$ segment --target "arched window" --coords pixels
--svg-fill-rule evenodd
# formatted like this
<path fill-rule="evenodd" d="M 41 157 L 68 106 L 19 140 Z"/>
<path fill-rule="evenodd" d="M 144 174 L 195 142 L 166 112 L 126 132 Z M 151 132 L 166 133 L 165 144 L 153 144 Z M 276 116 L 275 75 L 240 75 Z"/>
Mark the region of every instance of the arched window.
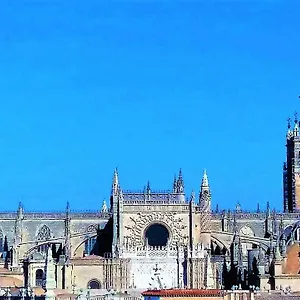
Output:
<path fill-rule="evenodd" d="M 43 281 L 44 273 L 42 269 L 37 269 L 36 272 L 36 278 L 35 282 L 36 284 L 34 285 L 39 286 L 43 286 Z"/>
<path fill-rule="evenodd" d="M 87 288 L 92 289 L 101 289 L 101 286 L 99 281 L 95 279 L 93 279 L 89 281 Z"/>
<path fill-rule="evenodd" d="M 92 238 L 88 238 L 85 242 L 85 253 L 88 255 L 90 255 L 93 250 L 96 243 L 97 239 L 96 237 L 90 237 Z"/>
<path fill-rule="evenodd" d="M 37 235 L 37 240 L 40 241 L 48 241 L 51 237 L 51 232 L 49 227 L 45 225 L 43 225 L 39 230 L 38 234 Z"/>
<path fill-rule="evenodd" d="M 49 245 L 47 244 L 43 244 L 37 247 L 38 252 L 41 252 L 46 253 L 48 249 Z"/>

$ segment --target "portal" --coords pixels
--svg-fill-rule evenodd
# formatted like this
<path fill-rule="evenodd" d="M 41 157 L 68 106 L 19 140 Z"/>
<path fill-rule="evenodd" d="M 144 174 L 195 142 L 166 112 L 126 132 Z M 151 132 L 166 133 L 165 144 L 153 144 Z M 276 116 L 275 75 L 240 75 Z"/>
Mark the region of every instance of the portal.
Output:
<path fill-rule="evenodd" d="M 148 240 L 148 244 L 151 246 L 166 246 L 168 242 L 169 236 L 169 232 L 167 228 L 164 225 L 160 224 L 152 224 L 146 229 L 145 238 L 149 239 Z"/>

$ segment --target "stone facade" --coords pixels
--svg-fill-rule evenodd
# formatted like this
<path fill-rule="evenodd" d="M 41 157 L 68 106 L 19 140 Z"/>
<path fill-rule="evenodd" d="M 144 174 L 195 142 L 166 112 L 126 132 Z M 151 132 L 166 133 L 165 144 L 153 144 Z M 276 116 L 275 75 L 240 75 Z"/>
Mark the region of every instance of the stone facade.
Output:
<path fill-rule="evenodd" d="M 109 209 L 104 202 L 101 210 L 93 212 L 72 212 L 68 203 L 64 212 L 56 213 L 37 213 L 25 212 L 21 203 L 15 213 L 0 213 L 0 249 L 2 260 L 0 266 L 18 274 L 23 273 L 25 286 L 47 286 L 47 278 L 52 269 L 57 288 L 73 291 L 89 287 L 93 289 L 112 289 L 119 290 L 157 288 L 226 288 L 236 285 L 246 288 L 253 285 L 258 285 L 275 290 L 277 284 L 300 283 L 299 276 L 298 242 L 300 241 L 300 212 L 298 212 L 298 196 L 296 180 L 298 170 L 295 164 L 298 148 L 298 120 L 294 130 L 289 125 L 287 137 L 287 161 L 284 168 L 284 212 L 272 211 L 268 203 L 266 211 L 261 211 L 259 207 L 253 212 L 244 211 L 238 203 L 235 210 L 211 210 L 211 192 L 206 171 L 203 176 L 198 197 L 193 191 L 189 197 L 186 196 L 183 176 L 181 170 L 175 179 L 172 188 L 167 191 L 153 191 L 148 183 L 144 190 L 136 192 L 124 190 L 120 185 L 118 171 L 114 172 Z M 49 260 L 49 246 L 53 257 Z M 50 268 L 46 264 L 54 264 Z"/>

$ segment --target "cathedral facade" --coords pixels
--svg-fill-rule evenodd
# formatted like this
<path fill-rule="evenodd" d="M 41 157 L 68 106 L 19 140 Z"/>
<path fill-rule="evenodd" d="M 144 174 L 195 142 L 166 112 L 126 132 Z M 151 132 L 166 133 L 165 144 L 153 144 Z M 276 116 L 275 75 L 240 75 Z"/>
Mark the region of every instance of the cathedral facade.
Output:
<path fill-rule="evenodd" d="M 93 212 L 79 213 L 73 212 L 67 203 L 65 213 L 32 213 L 24 211 L 22 203 L 15 213 L 0 213 L 0 277 L 5 276 L 26 287 L 50 287 L 75 292 L 80 289 L 103 289 L 116 291 L 173 288 L 217 288 L 230 289 L 234 287 L 246 289 L 253 287 L 275 289 L 281 286 L 290 286 L 295 289 L 300 285 L 299 243 L 300 239 L 300 147 L 299 124 L 297 118 L 293 127 L 289 124 L 287 135 L 287 158 L 283 171 L 284 191 L 283 212 L 272 211 L 268 203 L 265 211 L 261 211 L 259 205 L 253 212 L 243 211 L 238 203 L 234 210 L 212 210 L 211 205 L 211 192 L 207 174 L 204 172 L 198 194 L 186 195 L 183 175 L 181 171 L 174 179 L 172 189 L 165 191 L 152 191 L 149 182 L 143 190 L 137 192 L 124 190 L 120 183 L 118 171 L 114 172 L 109 206 L 104 202 L 101 210 Z"/>

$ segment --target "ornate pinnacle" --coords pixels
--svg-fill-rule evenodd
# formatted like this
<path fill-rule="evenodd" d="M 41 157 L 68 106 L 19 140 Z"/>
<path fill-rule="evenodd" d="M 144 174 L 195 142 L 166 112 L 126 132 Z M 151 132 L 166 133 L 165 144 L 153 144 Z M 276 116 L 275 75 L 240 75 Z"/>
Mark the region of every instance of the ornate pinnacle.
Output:
<path fill-rule="evenodd" d="M 204 187 L 209 187 L 208 178 L 207 173 L 205 168 L 204 171 L 201 185 L 202 189 Z"/>
<path fill-rule="evenodd" d="M 151 192 L 150 182 L 148 180 L 146 190 L 147 194 L 150 194 Z"/>
<path fill-rule="evenodd" d="M 291 119 L 290 116 L 287 120 L 287 124 L 289 124 L 287 126 L 289 130 L 291 127 Z"/>
<path fill-rule="evenodd" d="M 195 203 L 195 192 L 196 191 L 192 190 L 190 201 L 191 203 Z"/>
<path fill-rule="evenodd" d="M 177 187 L 176 192 L 179 193 L 184 193 L 184 184 L 182 172 L 181 168 L 180 167 L 179 174 L 177 182 Z"/>

